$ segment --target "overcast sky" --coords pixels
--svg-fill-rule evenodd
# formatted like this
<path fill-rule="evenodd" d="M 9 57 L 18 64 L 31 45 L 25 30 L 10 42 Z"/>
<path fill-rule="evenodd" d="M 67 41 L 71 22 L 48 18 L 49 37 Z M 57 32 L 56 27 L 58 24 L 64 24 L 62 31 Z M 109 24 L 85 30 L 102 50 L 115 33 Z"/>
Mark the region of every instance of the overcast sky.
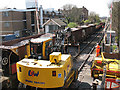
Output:
<path fill-rule="evenodd" d="M 50 8 L 54 8 L 56 10 L 62 7 L 63 5 L 67 4 L 71 4 L 76 5 L 78 8 L 82 8 L 80 7 L 85 6 L 90 12 L 93 11 L 100 15 L 101 16 L 108 16 L 109 14 L 108 5 L 109 1 L 112 1 L 110 0 L 38 0 L 39 5 L 42 5 L 43 7 L 43 9 Z M 25 0 L 0 0 L 1 4 L 0 2 L 0 8 L 8 7 L 9 8 L 14 8 L 14 7 L 18 9 L 25 9 L 26 7 Z M 31 1 L 31 0 L 27 0 L 27 1 Z M 32 1 L 36 1 L 34 0 L 32 0 Z"/>

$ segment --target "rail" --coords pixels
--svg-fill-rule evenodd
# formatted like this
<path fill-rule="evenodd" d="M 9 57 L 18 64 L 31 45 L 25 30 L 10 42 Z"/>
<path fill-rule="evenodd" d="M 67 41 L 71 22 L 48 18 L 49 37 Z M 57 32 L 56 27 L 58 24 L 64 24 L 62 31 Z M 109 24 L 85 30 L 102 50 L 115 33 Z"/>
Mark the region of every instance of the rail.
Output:
<path fill-rule="evenodd" d="M 99 34 L 95 34 L 97 35 L 85 46 L 84 47 L 73 59 L 75 61 L 81 54 L 87 47 L 91 44 L 100 33 L 97 33 Z M 81 71 L 89 57 L 90 57 L 90 54 L 94 51 L 95 47 L 95 45 L 94 45 L 88 54 L 86 59 L 83 61 L 81 65 L 78 69 L 78 73 Z M 97 43 L 99 43 L 100 45 L 101 41 L 102 39 L 103 41 L 104 33 L 102 33 L 102 37 L 100 39 Z"/>

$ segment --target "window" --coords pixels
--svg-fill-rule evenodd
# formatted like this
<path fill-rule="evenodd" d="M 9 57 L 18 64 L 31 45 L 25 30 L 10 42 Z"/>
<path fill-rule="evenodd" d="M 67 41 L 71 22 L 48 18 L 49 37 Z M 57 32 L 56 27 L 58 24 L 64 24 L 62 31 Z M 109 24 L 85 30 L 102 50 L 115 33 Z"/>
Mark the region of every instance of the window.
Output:
<path fill-rule="evenodd" d="M 24 25 L 24 29 L 27 29 L 27 25 L 25 20 Z"/>
<path fill-rule="evenodd" d="M 10 27 L 10 23 L 9 22 L 5 22 L 4 25 L 4 27 Z"/>
<path fill-rule="evenodd" d="M 35 28 L 36 27 L 32 26 L 32 32 L 35 32 Z"/>
<path fill-rule="evenodd" d="M 32 11 L 31 14 L 31 24 L 34 24 L 34 11 Z"/>
<path fill-rule="evenodd" d="M 6 17 L 10 16 L 9 15 L 9 13 L 7 12 L 3 12 L 3 16 Z"/>
<path fill-rule="evenodd" d="M 51 40 L 45 43 L 46 46 L 45 47 L 45 57 L 46 55 L 48 59 L 49 57 L 50 52 L 51 53 L 52 41 Z"/>
<path fill-rule="evenodd" d="M 38 55 L 42 56 L 42 45 L 44 44 L 40 43 L 39 44 L 33 43 L 31 43 L 31 54 L 34 55 Z"/>
<path fill-rule="evenodd" d="M 23 12 L 23 19 L 26 20 L 26 12 Z"/>

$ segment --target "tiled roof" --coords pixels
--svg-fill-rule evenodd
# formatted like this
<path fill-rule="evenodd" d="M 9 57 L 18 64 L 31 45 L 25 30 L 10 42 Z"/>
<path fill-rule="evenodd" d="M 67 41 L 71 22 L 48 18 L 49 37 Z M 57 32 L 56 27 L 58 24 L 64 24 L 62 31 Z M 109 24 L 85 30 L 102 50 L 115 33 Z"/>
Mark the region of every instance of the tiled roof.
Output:
<path fill-rule="evenodd" d="M 58 19 L 49 19 L 48 21 L 43 24 L 43 26 L 47 24 L 51 21 L 56 24 L 60 27 L 62 26 L 66 26 L 66 25 L 62 20 Z"/>
<path fill-rule="evenodd" d="M 62 20 L 58 19 L 51 19 L 53 20 L 57 23 L 62 26 L 65 26 L 66 25 Z"/>

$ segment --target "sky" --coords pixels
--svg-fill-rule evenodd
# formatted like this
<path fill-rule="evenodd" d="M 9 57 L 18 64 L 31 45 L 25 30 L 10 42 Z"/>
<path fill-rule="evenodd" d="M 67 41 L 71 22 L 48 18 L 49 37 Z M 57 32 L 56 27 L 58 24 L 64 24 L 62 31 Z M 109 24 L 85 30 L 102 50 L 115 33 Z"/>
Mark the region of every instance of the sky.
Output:
<path fill-rule="evenodd" d="M 43 7 L 43 9 L 52 8 L 54 8 L 56 10 L 60 8 L 62 8 L 63 5 L 67 4 L 71 4 L 75 5 L 79 8 L 82 8 L 80 7 L 85 6 L 89 11 L 90 12 L 92 11 L 98 14 L 99 14 L 100 17 L 105 16 L 109 16 L 109 14 L 108 3 L 112 0 L 38 0 L 38 5 L 42 5 Z M 26 8 L 26 1 L 36 1 L 34 0 L 0 0 L 1 4 L 0 2 L 0 9 L 7 7 L 7 8 L 11 8 L 24 9 Z"/>

